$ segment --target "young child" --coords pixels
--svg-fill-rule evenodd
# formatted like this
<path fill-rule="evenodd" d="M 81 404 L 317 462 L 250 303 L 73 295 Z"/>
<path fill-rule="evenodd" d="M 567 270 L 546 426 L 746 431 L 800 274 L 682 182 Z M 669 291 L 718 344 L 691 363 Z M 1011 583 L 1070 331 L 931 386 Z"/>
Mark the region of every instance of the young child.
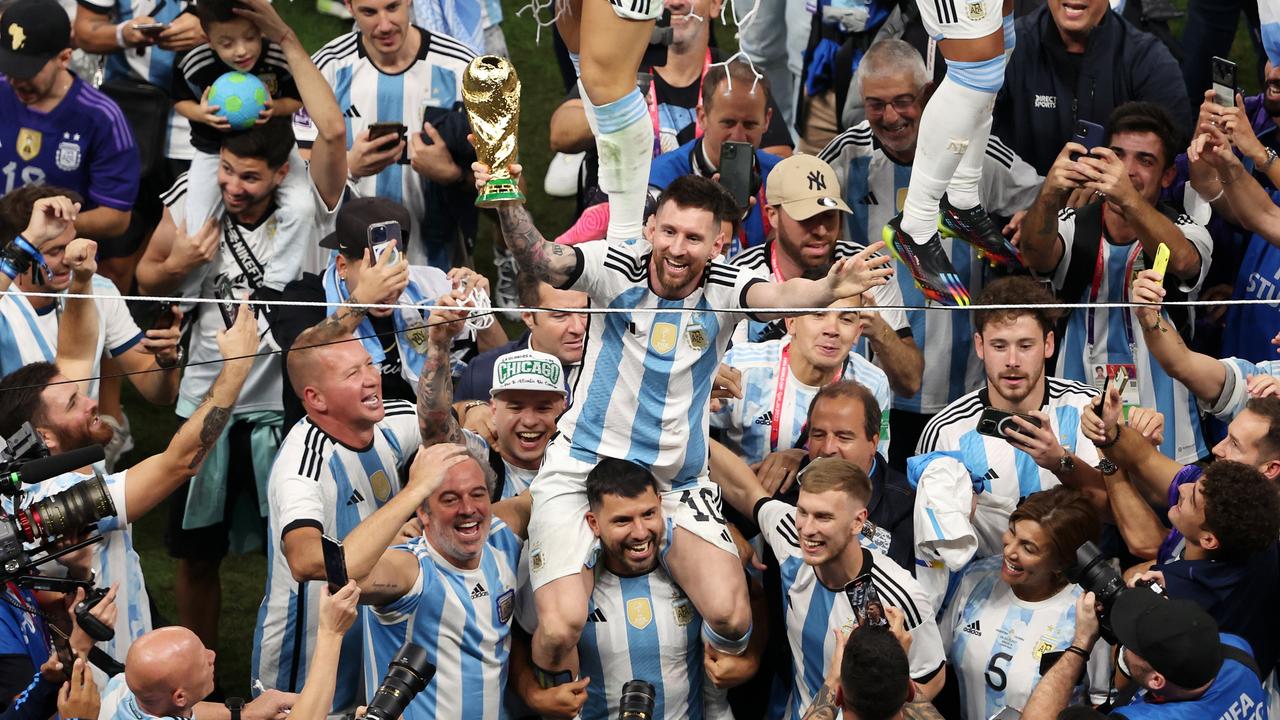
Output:
<path fill-rule="evenodd" d="M 228 121 L 217 113 L 218 106 L 209 104 L 208 97 L 212 84 L 226 72 L 238 71 L 257 76 L 267 88 L 271 96 L 258 121 L 259 125 L 273 117 L 291 116 L 303 106 L 282 48 L 266 38 L 252 21 L 235 13 L 235 9 L 245 7 L 237 0 L 198 0 L 195 11 L 209 40 L 177 58 L 172 90 L 176 111 L 192 121 L 191 141 L 196 152 L 188 172 L 186 219 L 186 232 L 194 234 L 211 217 L 220 215 L 220 190 L 217 180 L 223 133 L 233 132 Z M 277 232 L 280 237 L 294 237 L 297 224 L 310 221 L 315 206 L 305 164 L 295 147 L 288 162 L 288 173 L 277 192 Z M 285 284 L 296 277 L 304 248 L 298 247 L 275 253 L 265 267 L 263 285 L 281 292 Z"/>

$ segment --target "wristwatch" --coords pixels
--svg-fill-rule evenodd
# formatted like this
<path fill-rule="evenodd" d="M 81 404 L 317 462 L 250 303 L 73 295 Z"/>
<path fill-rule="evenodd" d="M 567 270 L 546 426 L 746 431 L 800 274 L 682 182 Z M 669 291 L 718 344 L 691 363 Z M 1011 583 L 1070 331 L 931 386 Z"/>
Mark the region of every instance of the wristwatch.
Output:
<path fill-rule="evenodd" d="M 1105 476 L 1110 476 L 1115 474 L 1119 469 L 1117 465 L 1111 460 L 1109 458 L 1103 457 L 1096 466 L 1096 469 Z"/>
<path fill-rule="evenodd" d="M 1058 463 L 1057 474 L 1069 474 L 1075 470 L 1075 461 L 1070 453 L 1065 454 L 1059 459 Z"/>
<path fill-rule="evenodd" d="M 185 352 L 183 347 L 176 347 L 176 354 L 174 360 L 170 362 L 163 361 L 159 355 L 155 356 L 156 364 L 159 368 L 166 370 L 173 369 L 182 365 L 185 358 Z"/>
<path fill-rule="evenodd" d="M 1266 160 L 1257 168 L 1265 173 L 1272 163 L 1277 159 L 1278 155 L 1277 151 L 1273 148 L 1268 147 L 1266 151 Z"/>
<path fill-rule="evenodd" d="M 246 703 L 244 699 L 239 697 L 229 697 L 225 699 L 224 703 L 230 713 L 230 720 L 241 720 L 241 712 Z"/>

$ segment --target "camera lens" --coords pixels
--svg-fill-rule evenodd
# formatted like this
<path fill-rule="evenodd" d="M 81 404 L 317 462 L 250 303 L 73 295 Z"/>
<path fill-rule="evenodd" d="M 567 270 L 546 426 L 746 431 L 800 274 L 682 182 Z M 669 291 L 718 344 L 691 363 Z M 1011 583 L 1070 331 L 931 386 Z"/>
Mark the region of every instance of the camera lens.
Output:
<path fill-rule="evenodd" d="M 398 652 L 390 664 L 386 675 L 367 708 L 365 717 L 369 720 L 398 720 L 414 697 L 425 688 L 436 672 L 436 668 L 428 659 L 426 651 L 422 646 L 412 643 L 406 643 Z"/>
<path fill-rule="evenodd" d="M 1064 574 L 1069 581 L 1081 586 L 1084 591 L 1094 593 L 1105 614 L 1109 614 L 1116 597 L 1126 587 L 1120 574 L 1107 560 L 1093 542 L 1085 542 L 1077 550 L 1075 564 L 1065 569 Z"/>
<path fill-rule="evenodd" d="M 32 537 L 28 540 L 34 540 L 42 537 L 57 538 L 72 534 L 103 518 L 116 516 L 116 509 L 103 480 L 96 476 L 34 503 L 27 510 L 16 513 L 28 516 L 30 530 Z"/>
<path fill-rule="evenodd" d="M 619 720 L 624 720 L 631 718 L 638 720 L 649 720 L 652 716 L 655 706 L 655 691 L 653 685 L 643 680 L 631 680 L 624 684 L 619 701 Z"/>

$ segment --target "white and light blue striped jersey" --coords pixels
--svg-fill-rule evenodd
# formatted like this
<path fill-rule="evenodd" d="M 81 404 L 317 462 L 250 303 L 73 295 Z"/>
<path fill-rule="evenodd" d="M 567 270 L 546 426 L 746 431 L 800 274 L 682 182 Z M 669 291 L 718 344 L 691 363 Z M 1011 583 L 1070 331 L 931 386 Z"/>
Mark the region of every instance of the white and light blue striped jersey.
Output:
<path fill-rule="evenodd" d="M 730 398 L 721 400 L 720 410 L 711 416 L 711 426 L 723 430 L 723 443 L 750 464 L 755 464 L 774 451 L 794 447 L 805 426 L 809 407 L 820 388 L 801 384 L 789 370 L 781 405 L 781 417 L 775 417 L 777 389 L 780 382 L 781 354 L 793 339 L 789 337 L 758 343 L 734 344 L 723 361 L 741 372 L 742 399 Z M 856 381 L 871 390 L 881 408 L 881 435 L 877 450 L 887 457 L 889 445 L 888 418 L 891 400 L 891 392 L 887 376 L 881 369 L 862 356 L 851 353 L 844 366 L 841 378 Z M 772 433 L 775 422 L 779 427 L 777 447 L 771 447 Z"/>
<path fill-rule="evenodd" d="M 424 110 L 428 108 L 452 109 L 461 99 L 462 79 L 466 66 L 477 55 L 464 44 L 453 38 L 413 26 L 413 31 L 419 33 L 421 43 L 416 61 L 406 71 L 393 75 L 380 72 L 366 53 L 359 33 L 354 31 L 334 38 L 313 55 L 313 60 L 332 88 L 346 120 L 348 149 L 358 134 L 376 122 L 397 122 L 406 125 L 410 132 L 421 132 Z M 364 197 L 381 197 L 399 202 L 407 208 L 413 221 L 406 248 L 411 263 L 415 265 L 431 264 L 448 271 L 450 247 L 425 248 L 422 233 L 426 208 L 423 180 L 408 163 L 407 153 L 400 162 L 394 163 L 375 175 L 358 179 L 355 184 L 356 195 Z M 304 111 L 294 117 L 294 129 L 299 146 L 307 149 L 316 138 L 316 129 Z"/>
<path fill-rule="evenodd" d="M 35 309 L 27 298 L 12 285 L 10 292 L 0 297 L 0 376 L 6 375 L 32 362 L 55 362 L 59 327 L 58 320 L 64 300 L 59 300 L 39 310 Z M 101 372 L 101 358 L 105 352 L 114 358 L 130 349 L 142 339 L 143 334 L 132 318 L 114 282 L 95 274 L 92 283 L 92 293 L 109 297 L 95 299 L 98 324 L 98 334 L 92 374 L 95 378 L 89 384 L 85 394 L 96 399 L 99 382 L 96 378 Z"/>
<path fill-rule="evenodd" d="M 880 240 L 883 226 L 903 209 L 913 166 L 898 164 L 884 152 L 866 120 L 834 138 L 818 156 L 834 168 L 852 213 L 846 216 L 846 237 L 860 246 Z M 915 413 L 933 414 L 981 382 L 981 368 L 972 350 L 971 312 L 924 309 L 907 311 L 913 338 L 927 358 L 920 391 L 912 398 L 897 398 L 895 408 Z M 1009 217 L 1033 204 L 1043 179 L 1011 149 L 993 135 L 987 145 L 979 194 L 985 209 L 996 215 Z M 985 285 L 989 272 L 987 263 L 977 257 L 969 243 L 944 237 L 941 244 L 971 295 L 976 295 Z M 899 270 L 893 278 L 907 306 L 923 308 L 928 304 L 908 273 Z"/>
<path fill-rule="evenodd" d="M 1068 584 L 1054 596 L 1036 603 L 1019 600 L 999 575 L 1003 557 L 998 555 L 973 562 L 963 571 L 949 605 L 942 613 L 940 627 L 948 658 L 958 675 L 963 717 L 986 720 L 1008 706 L 1021 711 L 1040 678 L 1040 663 L 1043 654 L 1063 651 L 1072 644 L 1076 614 L 1075 603 L 1082 590 L 1078 585 Z M 1101 641 L 1095 648 L 1088 664 L 1089 685 L 1099 691 L 1090 698 L 1098 705 L 1106 699 L 1110 674 L 1110 646 Z M 1080 701 L 1084 683 L 1075 690 L 1075 701 Z"/>
<path fill-rule="evenodd" d="M 800 720 L 824 681 L 831 656 L 834 629 L 851 630 L 855 623 L 853 609 L 844 589 L 829 589 L 819 581 L 815 569 L 805 563 L 795 522 L 796 507 L 782 501 L 771 500 L 758 506 L 756 520 L 764 539 L 779 560 L 787 638 L 793 667 L 792 687 L 784 705 L 771 707 L 766 716 L 772 719 Z M 930 598 L 910 573 L 883 555 L 863 546 L 861 575 L 869 574 L 883 602 L 902 611 L 906 627 L 912 638 L 908 659 L 912 678 L 923 683 L 941 671 L 945 657 Z"/>
<path fill-rule="evenodd" d="M 282 547 L 282 537 L 299 527 L 314 527 L 339 541 L 401 489 L 409 460 L 421 444 L 415 405 L 403 400 L 387 400 L 384 419 L 375 426 L 372 443 L 365 449 L 350 448 L 333 438 L 305 417 L 291 429 L 276 455 L 268 486 L 269 521 L 266 593 L 259 610 L 253 651 L 253 679 L 264 687 L 298 693 L 304 684 L 317 628 L 321 584 L 294 580 Z M 353 629 L 344 638 L 334 709 L 354 707 L 356 689 L 359 685 L 361 632 Z"/>
<path fill-rule="evenodd" d="M 1217 400 L 1209 408 L 1207 403 L 1200 403 L 1206 406 L 1206 411 L 1212 414 L 1220 420 L 1228 423 L 1243 410 L 1250 397 L 1247 386 L 1248 377 L 1256 375 L 1280 376 L 1280 361 L 1264 361 L 1256 363 L 1235 357 L 1218 360 L 1225 366 L 1226 376 L 1223 390 Z"/>
<path fill-rule="evenodd" d="M 1131 382 L 1137 382 L 1140 405 L 1158 410 L 1165 416 L 1165 433 L 1160 452 L 1184 464 L 1194 463 L 1209 453 L 1201 432 L 1198 406 L 1186 386 L 1172 379 L 1149 354 L 1135 310 L 1131 308 L 1077 309 L 1071 312 L 1061 346 L 1057 375 L 1082 382 L 1092 382 L 1094 367 L 1100 365 L 1132 365 Z M 1095 302 L 1128 302 L 1133 274 L 1145 268 L 1145 258 L 1136 241 L 1127 245 L 1116 245 L 1107 240 L 1099 244 L 1103 268 Z M 1194 282 L 1183 286 L 1189 300 L 1195 300 L 1209 269 L 1214 244 L 1206 229 L 1184 214 L 1174 221 L 1177 227 L 1196 249 L 1201 259 L 1200 272 Z M 1062 290 L 1074 250 L 1075 212 L 1067 208 L 1059 214 L 1058 232 L 1064 244 L 1064 253 L 1053 275 L 1054 287 Z M 1091 290 L 1087 286 L 1081 298 L 1064 298 L 1069 302 L 1094 302 Z M 1131 329 L 1134 346 L 1130 348 L 1126 325 Z M 1093 326 L 1092 343 L 1087 334 L 1091 317 Z M 1166 282 L 1173 283 L 1179 280 L 1169 277 Z"/>
<path fill-rule="evenodd" d="M 128 470 L 102 476 L 116 511 L 116 516 L 99 520 L 97 525 L 103 541 L 93 546 L 92 569 L 96 572 L 95 584 L 103 589 L 117 584 L 115 633 L 112 640 L 97 645 L 117 660 L 123 661 L 133 640 L 152 629 L 150 604 L 139 559 L 132 542 L 131 525 L 127 523 L 128 513 L 126 487 Z M 24 486 L 22 508 L 32 504 L 87 480 L 92 476 L 75 473 L 66 473 L 36 484 Z M 13 513 L 13 498 L 6 495 L 0 498 L 0 505 L 6 513 Z"/>
<path fill-rule="evenodd" d="M 731 264 L 751 270 L 762 279 L 773 280 L 772 256 L 775 239 L 743 250 L 730 260 Z M 766 323 L 748 319 L 735 336 L 735 342 L 756 342 L 767 338 L 772 330 L 776 334 L 785 333 L 783 321 L 779 319 Z M 901 308 L 904 304 L 901 292 L 895 284 L 888 283 L 872 288 L 871 295 L 878 308 Z M 894 331 L 901 331 L 909 326 L 907 316 L 902 309 L 886 309 L 881 316 Z M 838 240 L 835 245 L 832 256 L 833 261 L 850 257 L 863 250 L 866 246 L 845 240 Z M 860 341 L 860 345 L 866 346 L 866 341 Z"/>
<path fill-rule="evenodd" d="M 100 710 L 96 720 L 161 720 L 161 716 L 155 716 L 142 709 L 138 704 L 136 696 L 128 686 L 125 673 L 119 673 L 110 679 L 102 691 Z M 191 720 L 195 720 L 194 713 Z"/>
<path fill-rule="evenodd" d="M 1006 440 L 979 434 L 975 428 L 982 411 L 990 405 L 987 387 L 983 387 L 958 399 L 932 418 L 923 431 L 916 450 L 917 456 L 936 451 L 954 451 L 960 453 L 971 478 L 982 483 L 973 517 L 973 525 L 978 537 L 977 558 L 1001 552 L 1001 537 L 1007 528 L 1009 516 L 1021 498 L 1061 484 L 1054 473 L 1037 465 L 1032 457 Z M 1040 410 L 1049 416 L 1051 428 L 1062 446 L 1077 457 L 1076 462 L 1094 466 L 1100 460 L 1097 450 L 1081 429 L 1080 417 L 1083 408 L 1100 392 L 1087 385 L 1046 375 L 1044 397 Z"/>
<path fill-rule="evenodd" d="M 743 318 L 748 287 L 760 280 L 748 272 L 715 260 L 708 262 L 700 284 L 683 300 L 664 300 L 650 290 L 648 278 L 650 259 L 649 244 L 642 242 L 611 244 L 603 240 L 572 246 L 577 258 L 577 272 L 566 288 L 586 292 L 592 308 L 657 309 L 661 312 L 596 313 L 590 316 L 581 371 L 572 394 L 574 402 L 558 422 L 558 429 L 571 440 L 571 455 L 584 462 L 596 462 L 599 456 L 630 460 L 652 471 L 662 491 L 693 484 L 705 471 L 708 456 L 709 404 L 713 380 L 737 322 Z M 728 312 L 710 312 L 714 307 Z"/>
<path fill-rule="evenodd" d="M 126 78 L 144 81 L 168 93 L 171 87 L 176 55 L 174 51 L 162 49 L 159 45 L 120 49 L 106 56 L 104 77 L 108 80 Z M 169 24 L 195 4 L 186 0 L 75 0 L 81 5 L 96 13 L 108 15 L 113 26 L 148 15 L 155 22 Z M 169 112 L 168 131 L 164 157 L 179 160 L 191 160 L 194 156 L 194 149 L 190 142 L 190 122 L 171 108 Z"/>
<path fill-rule="evenodd" d="M 488 537 L 477 568 L 468 571 L 454 566 L 423 537 L 395 549 L 411 552 L 419 560 L 420 572 L 410 592 L 386 606 L 363 608 L 364 646 L 364 685 L 372 696 L 399 648 L 408 640 L 421 645 L 436 668 L 436 675 L 405 709 L 403 720 L 502 720 L 508 716 L 503 700 L 508 670 L 511 622 L 516 606 L 517 569 L 523 543 L 500 519 L 492 517 Z"/>
<path fill-rule="evenodd" d="M 187 418 L 208 394 L 221 369 L 221 352 L 215 338 L 226 327 L 221 314 L 214 303 L 202 303 L 193 306 L 188 315 L 194 314 L 188 351 L 188 366 L 184 369 L 179 388 L 178 414 Z M 260 340 L 256 358 L 236 402 L 236 412 L 281 411 L 283 387 L 281 364 L 272 351 L 278 350 L 264 313 L 257 313 Z M 187 276 L 181 292 L 211 299 L 217 283 L 225 277 L 240 297 L 247 297 L 252 290 L 248 278 L 225 236 L 227 231 L 222 230 L 223 239 L 214 260 Z M 255 258 L 265 267 L 276 248 L 286 242 L 311 242 L 310 236 L 288 238 L 278 235 L 278 215 L 274 210 L 255 225 L 243 225 L 234 221 L 234 226 Z M 177 228 L 185 227 L 187 178 L 184 173 L 162 196 Z M 309 223 L 299 223 L 304 234 L 313 228 Z"/>
<path fill-rule="evenodd" d="M 501 493 L 497 500 L 502 500 L 514 497 L 527 490 L 537 474 L 537 469 L 530 470 L 512 464 L 498 454 L 482 436 L 464 428 L 462 431 L 465 445 L 472 456 L 483 466 L 487 465 L 501 481 Z"/>

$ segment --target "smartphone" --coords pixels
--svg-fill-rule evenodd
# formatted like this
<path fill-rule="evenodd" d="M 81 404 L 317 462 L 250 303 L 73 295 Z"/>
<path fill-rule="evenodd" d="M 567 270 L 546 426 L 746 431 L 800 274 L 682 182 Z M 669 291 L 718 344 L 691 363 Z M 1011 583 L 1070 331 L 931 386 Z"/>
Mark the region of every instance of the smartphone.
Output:
<path fill-rule="evenodd" d="M 730 194 L 741 211 L 745 212 L 748 208 L 751 191 L 751 175 L 753 164 L 753 147 L 748 143 L 728 141 L 722 143 L 719 169 L 720 177 L 719 182 Z"/>
<path fill-rule="evenodd" d="M 1160 273 L 1162 277 L 1165 274 L 1170 255 L 1170 251 L 1166 244 L 1161 242 L 1158 247 L 1153 261 L 1152 268 L 1154 272 Z"/>
<path fill-rule="evenodd" d="M 169 24 L 156 22 L 156 23 L 135 24 L 132 28 L 150 38 L 156 38 L 168 28 Z"/>
<path fill-rule="evenodd" d="M 1220 57 L 1213 57 L 1211 61 L 1211 69 L 1212 87 L 1215 97 L 1215 103 L 1225 107 L 1234 107 L 1237 82 L 1237 67 L 1235 63 Z"/>
<path fill-rule="evenodd" d="M 402 229 L 397 221 L 387 221 L 367 226 L 367 241 L 372 261 L 376 263 L 384 252 L 390 249 L 393 253 L 391 260 L 393 264 L 399 261 L 399 249 L 402 245 Z"/>
<path fill-rule="evenodd" d="M 238 312 L 238 300 L 235 295 L 233 287 L 229 280 L 224 277 L 213 289 L 214 296 L 218 301 L 217 306 L 222 316 L 226 328 L 230 329 L 235 323 Z"/>
<path fill-rule="evenodd" d="M 992 407 L 986 407 L 982 412 L 979 418 L 976 429 L 978 433 L 987 436 L 1007 440 L 1006 430 L 1017 433 L 1022 433 L 1021 426 L 1013 422 L 1012 417 L 1019 417 L 1038 428 L 1042 425 L 1040 420 L 1027 414 L 1000 410 Z"/>
<path fill-rule="evenodd" d="M 883 603 L 874 584 L 872 577 L 868 574 L 863 574 L 854 579 L 845 587 L 845 591 L 853 610 L 856 622 L 860 625 L 869 626 L 888 626 L 888 620 Z"/>
<path fill-rule="evenodd" d="M 331 595 L 336 593 L 347 584 L 348 578 L 343 547 L 341 542 L 327 535 L 322 535 L 321 540 L 328 586 Z"/>
<path fill-rule="evenodd" d="M 369 139 L 372 141 L 387 135 L 396 134 L 401 142 L 404 140 L 407 133 L 407 128 L 404 124 L 397 122 L 380 122 L 373 123 L 368 126 Z"/>
<path fill-rule="evenodd" d="M 1085 120 L 1078 120 L 1071 141 L 1081 145 L 1089 152 L 1102 145 L 1105 130 L 1101 125 Z M 1072 161 L 1078 160 L 1080 153 L 1072 153 L 1070 157 Z"/>
<path fill-rule="evenodd" d="M 166 301 L 158 303 L 157 313 L 151 325 L 151 330 L 158 330 L 167 329 L 172 326 L 175 316 L 173 304 Z"/>

